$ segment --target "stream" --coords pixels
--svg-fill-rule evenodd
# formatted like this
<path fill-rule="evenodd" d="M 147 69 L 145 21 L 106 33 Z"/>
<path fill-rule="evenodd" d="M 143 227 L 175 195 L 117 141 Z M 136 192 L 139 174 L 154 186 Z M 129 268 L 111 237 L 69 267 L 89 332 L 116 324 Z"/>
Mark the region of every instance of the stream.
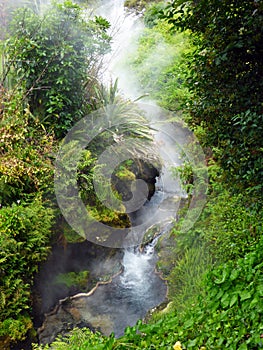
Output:
<path fill-rule="evenodd" d="M 144 318 L 148 311 L 161 304 L 166 299 L 167 291 L 167 286 L 164 280 L 156 273 L 155 268 L 158 257 L 154 249 L 159 237 L 167 233 L 179 207 L 180 200 L 184 195 L 178 179 L 172 178 L 170 171 L 171 166 L 177 166 L 181 163 L 178 155 L 181 150 L 176 148 L 165 129 L 160 131 L 161 126 L 154 136 L 156 143 L 160 145 L 159 150 L 163 163 L 162 174 L 156 181 L 154 195 L 140 210 L 130 216 L 134 230 L 140 230 L 139 234 L 142 238 L 154 228 L 155 234 L 142 246 L 124 248 L 109 259 L 102 252 L 96 267 L 96 256 L 92 258 L 84 254 L 75 254 L 73 258 L 78 261 L 80 271 L 84 266 L 92 271 L 98 268 L 97 274 L 104 273 L 108 266 L 114 276 L 96 285 L 90 292 L 72 294 L 66 297 L 58 287 L 52 286 L 52 281 L 48 278 L 41 283 L 43 304 L 41 310 L 45 315 L 42 325 L 39 325 L 38 334 L 40 343 L 46 344 L 52 342 L 58 334 L 65 333 L 72 327 L 89 327 L 95 330 L 100 330 L 103 334 L 108 335 L 114 332 L 117 337 L 122 335 L 126 327 L 135 325 L 138 320 Z M 128 55 L 135 47 L 132 40 L 143 30 L 143 24 L 139 17 L 132 13 L 126 13 L 124 9 L 124 0 L 102 1 L 102 6 L 97 10 L 97 14 L 106 17 L 112 24 L 114 36 L 113 51 L 107 58 L 108 69 L 104 77 L 104 81 L 113 81 L 118 76 L 120 91 L 126 98 L 135 99 L 140 96 L 140 90 L 130 76 L 130 71 L 123 66 L 124 57 Z M 153 102 L 141 107 L 149 114 L 153 124 L 158 109 Z M 58 266 L 66 263 L 63 259 L 59 262 L 51 259 L 48 267 L 53 266 L 55 274 L 60 272 Z M 53 298 L 47 300 L 52 288 L 58 289 L 53 292 Z M 44 268 L 41 278 L 45 279 L 45 274 L 49 270 Z M 67 260 L 68 264 L 73 257 L 69 255 Z M 89 261 L 85 262 L 85 256 Z M 103 266 L 102 270 L 98 266 Z"/>
<path fill-rule="evenodd" d="M 132 247 L 124 249 L 121 256 L 117 256 L 120 260 L 122 268 L 111 278 L 104 282 L 98 282 L 95 288 L 86 293 L 78 293 L 60 300 L 55 307 L 49 312 L 45 314 L 45 318 L 42 326 L 38 328 L 38 335 L 40 343 L 45 344 L 52 342 L 58 334 L 66 334 L 68 330 L 74 327 L 88 327 L 93 330 L 97 330 L 101 332 L 105 335 L 110 335 L 113 331 L 116 337 L 124 335 L 124 331 L 127 326 L 134 326 L 139 319 L 143 319 L 147 314 L 151 310 L 166 300 L 167 290 L 167 286 L 165 282 L 156 271 L 155 267 L 158 257 L 155 251 L 155 247 L 158 242 L 159 238 L 167 233 L 171 227 L 171 223 L 168 220 L 163 223 L 155 224 L 149 227 L 146 233 L 154 230 L 148 242 L 138 247 Z M 157 190 L 149 202 L 137 216 L 133 220 L 135 224 L 137 220 L 141 221 L 144 216 L 153 212 L 171 196 L 164 197 Z M 93 260 L 99 264 L 114 267 L 114 257 L 102 259 L 101 257 Z M 80 255 L 74 259 L 80 264 L 85 264 Z M 51 290 L 46 290 L 48 296 Z M 87 256 L 88 261 L 91 258 Z"/>

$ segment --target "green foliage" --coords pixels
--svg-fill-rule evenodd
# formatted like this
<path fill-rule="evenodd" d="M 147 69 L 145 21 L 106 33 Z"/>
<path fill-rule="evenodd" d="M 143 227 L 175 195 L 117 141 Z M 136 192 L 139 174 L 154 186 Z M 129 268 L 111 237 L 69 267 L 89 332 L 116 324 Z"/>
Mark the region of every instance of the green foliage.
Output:
<path fill-rule="evenodd" d="M 6 70 L 10 72 L 15 80 L 17 87 L 22 86 L 26 91 L 24 98 L 28 100 L 31 111 L 47 129 L 54 129 L 58 137 L 63 136 L 73 123 L 82 117 L 85 112 L 85 107 L 91 100 L 91 96 L 101 57 L 109 48 L 110 37 L 106 33 L 110 23 L 100 17 L 86 21 L 79 6 L 68 0 L 61 4 L 54 4 L 44 15 L 37 14 L 29 9 L 20 9 L 14 18 L 10 38 L 5 41 Z"/>
<path fill-rule="evenodd" d="M 0 337 L 8 337 L 8 341 L 15 341 L 20 340 L 25 338 L 25 334 L 33 327 L 31 318 L 27 315 L 26 316 L 22 316 L 14 317 L 15 318 L 10 317 L 1 322 Z"/>
<path fill-rule="evenodd" d="M 220 193 L 214 192 L 210 195 L 209 200 L 200 218 L 192 229 L 185 233 L 180 232 L 180 221 L 172 231 L 171 235 L 176 242 L 175 247 L 171 246 L 168 251 L 161 252 L 159 267 L 168 280 L 169 288 L 169 295 L 176 310 L 185 311 L 194 298 L 199 295 L 203 295 L 204 284 L 203 279 L 204 273 L 212 269 L 213 264 L 218 266 L 219 262 L 235 261 L 243 257 L 247 253 L 251 252 L 262 237 L 262 221 L 263 215 L 261 203 L 255 203 L 252 197 L 241 195 L 232 196 L 228 191 L 220 189 Z M 170 265 L 170 270 L 166 267 Z M 216 188 L 218 191 L 218 184 Z"/>
<path fill-rule="evenodd" d="M 263 231 L 262 222 L 263 215 L 262 206 L 260 199 L 249 196 L 241 195 L 242 194 L 232 196 L 228 191 L 224 191 L 209 201 L 207 208 L 208 212 L 210 212 L 208 225 L 206 231 L 206 239 L 212 243 L 212 253 L 217 261 L 228 261 L 229 259 L 234 260 L 244 256 L 244 254 L 252 249 L 261 236 Z"/>
<path fill-rule="evenodd" d="M 126 7 L 130 9 L 134 9 L 140 12 L 144 10 L 151 4 L 155 2 L 157 2 L 160 0 L 125 0 L 124 5 Z"/>
<path fill-rule="evenodd" d="M 231 260 L 235 260 L 241 257 L 246 253 L 252 250 L 254 246 L 259 240 L 262 234 L 262 220 L 263 216 L 262 205 L 262 200 L 259 198 L 254 198 L 249 195 L 240 194 L 232 195 L 230 191 L 225 189 L 223 185 L 223 189 L 216 184 L 216 191 L 211 193 L 208 198 L 208 201 L 199 219 L 196 223 L 194 227 L 190 229 L 187 233 L 180 232 L 180 217 L 184 215 L 179 210 L 179 221 L 175 226 L 171 233 L 176 241 L 176 246 L 174 249 L 175 256 L 180 258 L 187 250 L 204 244 L 204 249 L 208 249 L 213 261 L 219 262 L 223 262 Z"/>
<path fill-rule="evenodd" d="M 63 340 L 58 340 L 51 345 L 53 350 L 70 348 L 79 350 L 98 349 L 172 349 L 177 340 L 182 343 L 182 349 L 228 349 L 232 350 L 241 349 L 259 349 L 263 347 L 262 335 L 263 331 L 263 291 L 262 286 L 263 278 L 262 274 L 263 244 L 262 237 L 253 251 L 246 254 L 236 261 L 231 261 L 220 266 L 207 275 L 205 282 L 204 294 L 189 306 L 185 313 L 171 312 L 165 314 L 156 323 L 143 324 L 140 320 L 136 326 L 126 328 L 124 336 L 117 339 L 101 336 L 97 333 L 93 334 L 88 330 L 74 330 L 70 336 Z M 42 350 L 42 347 L 35 347 Z"/>
<path fill-rule="evenodd" d="M 1 294 L 0 317 L 0 327 L 1 331 L 0 336 L 4 336 L 14 340 L 23 339 L 27 330 L 32 326 L 30 319 L 28 315 L 31 306 L 30 293 L 30 289 L 32 286 L 34 274 L 37 272 L 39 263 L 46 258 L 49 251 L 48 246 L 53 215 L 53 210 L 46 208 L 41 198 L 37 198 L 30 204 L 23 203 L 0 209 L 0 258 L 1 266 L 0 271 L 1 279 L 0 286 Z"/>
<path fill-rule="evenodd" d="M 20 96 L 16 94 L 12 98 L 5 94 L 5 102 L 4 109 L 0 118 L 0 133 L 1 131 L 0 144 L 1 149 L 0 158 L 1 162 L 0 167 L 0 204 L 7 205 L 20 200 L 33 198 L 35 192 L 46 193 L 50 192 L 50 182 L 52 181 L 53 173 L 51 161 L 54 144 L 52 135 L 45 132 L 39 122 L 35 120 L 33 115 L 27 109 L 23 110 L 16 110 L 21 101 Z"/>
<path fill-rule="evenodd" d="M 116 174 L 114 175 L 116 176 L 122 180 L 135 181 L 136 179 L 136 178 L 135 174 L 128 169 L 124 165 L 120 165 L 117 170 Z"/>
<path fill-rule="evenodd" d="M 109 226 L 118 227 L 128 227 L 130 224 L 128 217 L 124 214 L 126 209 L 121 205 L 118 211 L 113 210 L 106 205 L 109 201 L 113 203 L 120 199 L 120 195 L 109 182 L 106 181 L 101 171 L 107 165 L 96 165 L 96 156 L 92 155 L 91 150 L 83 150 L 81 159 L 78 164 L 77 181 L 79 189 L 79 193 L 83 202 L 86 206 L 88 211 L 95 220 L 102 222 Z M 97 185 L 102 187 L 100 193 L 104 196 L 98 199 L 94 184 L 93 178 L 96 169 L 96 174 L 97 180 L 100 178 Z M 70 150 L 72 145 L 69 146 L 69 163 L 66 170 L 68 170 L 71 164 Z M 70 184 L 67 182 L 67 190 L 68 189 Z M 64 167 L 66 164 L 64 161 Z"/>
<path fill-rule="evenodd" d="M 63 339 L 59 338 L 52 344 L 52 349 L 61 350 L 66 350 L 70 349 L 75 350 L 82 350 L 86 349 L 97 350 L 110 350 L 115 342 L 115 340 L 113 336 L 108 337 L 104 337 L 99 333 L 94 333 L 88 329 L 74 329 L 67 337 Z M 38 346 L 36 345 L 32 347 L 34 350 L 41 349 L 45 350 L 51 348 L 48 346 Z"/>
<path fill-rule="evenodd" d="M 82 155 L 78 165 L 78 183 L 82 200 L 87 204 L 88 203 L 91 205 L 95 205 L 96 201 L 96 195 L 94 191 L 93 180 L 94 170 L 96 163 L 96 157 L 92 156 L 92 153 L 88 150 L 83 150 Z"/>
<path fill-rule="evenodd" d="M 144 21 L 145 25 L 149 28 L 153 28 L 154 26 L 158 25 L 159 20 L 162 18 L 161 14 L 163 9 L 167 6 L 166 5 L 164 2 L 159 2 L 156 4 L 151 4 L 147 9 L 144 14 Z"/>
<path fill-rule="evenodd" d="M 202 125 L 206 133 L 204 145 L 217 148 L 216 157 L 227 173 L 227 179 L 238 188 L 244 188 L 250 186 L 256 191 L 261 191 L 263 174 L 262 169 L 262 101 L 263 81 L 257 77 L 262 76 L 263 58 L 263 25 L 263 8 L 261 2 L 249 1 L 224 1 L 220 2 L 216 0 L 202 1 L 185 1 L 178 0 L 171 3 L 164 12 L 164 16 L 175 28 L 183 30 L 191 30 L 195 49 L 188 57 L 189 75 L 187 84 L 193 96 L 188 102 L 188 109 L 190 114 L 188 121 L 193 127 Z"/>
<path fill-rule="evenodd" d="M 110 128 L 110 141 L 107 136 L 107 132 L 102 133 L 102 138 L 105 138 L 107 142 L 118 143 L 123 136 L 135 137 L 140 143 L 140 140 L 144 140 L 144 148 L 147 141 L 151 141 L 153 140 L 151 127 L 149 122 L 145 116 L 145 113 L 137 104 L 130 100 L 126 99 L 118 93 L 118 80 L 114 80 L 116 81 L 108 87 L 101 85 L 96 89 L 98 101 L 99 101 L 97 108 L 100 108 L 100 114 L 109 113 L 111 118 L 111 122 L 117 125 Z M 130 153 L 136 157 L 136 153 Z M 149 152 L 151 157 L 151 152 Z"/>
<path fill-rule="evenodd" d="M 169 299 L 172 300 L 172 304 L 174 309 L 181 312 L 186 312 L 195 298 L 198 297 L 204 297 L 204 276 L 212 265 L 212 259 L 208 247 L 204 245 L 197 245 L 184 251 L 181 257 L 176 263 L 174 268 L 169 272 Z"/>
<path fill-rule="evenodd" d="M 71 272 L 60 274 L 58 274 L 54 282 L 56 284 L 63 284 L 67 286 L 68 288 L 72 286 L 76 286 L 81 288 L 85 290 L 85 288 L 86 288 L 89 275 L 89 272 L 87 271 L 81 271 L 77 272 Z"/>
<path fill-rule="evenodd" d="M 178 111 L 184 103 L 188 112 L 185 116 L 204 146 L 209 158 L 210 184 L 208 202 L 197 223 L 186 233 L 180 232 L 180 217 L 169 238 L 169 246 L 160 251 L 160 267 L 168 281 L 171 304 L 146 324 L 141 321 L 134 327 L 128 327 L 121 338 L 106 337 L 86 329 L 77 329 L 47 347 L 34 345 L 35 349 L 74 349 L 78 350 L 115 349 L 173 349 L 176 342 L 180 341 L 183 349 L 248 349 L 257 350 L 263 348 L 263 277 L 262 198 L 254 193 L 261 190 L 262 166 L 262 81 L 258 77 L 262 76 L 262 4 L 255 1 L 178 1 L 169 4 L 165 14 L 166 20 L 158 20 L 159 5 L 149 9 L 145 18 L 151 28 L 147 29 L 141 39 L 137 56 L 132 61 L 142 87 L 165 108 Z M 117 81 L 108 90 L 101 86 L 91 90 L 94 61 L 108 49 L 107 24 L 101 17 L 87 23 L 82 20 L 80 8 L 69 1 L 53 8 L 51 13 L 42 18 L 30 11 L 20 12 L 18 24 L 14 28 L 14 36 L 9 39 L 9 66 L 21 87 L 20 94 L 3 99 L 5 108 L 1 124 L 1 153 L 0 182 L 2 199 L 6 207 L 0 209 L 0 277 L 0 338 L 21 339 L 32 326 L 29 315 L 32 279 L 38 265 L 46 256 L 52 218 L 52 212 L 40 198 L 42 193 L 46 195 L 51 174 L 49 154 L 54 150 L 53 138 L 49 131 L 54 128 L 59 137 L 82 115 L 84 98 L 88 96 L 92 108 L 102 108 L 105 112 L 113 103 L 116 120 L 121 127 L 107 130 L 90 144 L 80 160 L 77 173 L 80 195 L 97 220 L 110 224 L 126 223 L 125 219 L 100 204 L 94 194 L 93 177 L 98 155 L 110 144 L 118 143 L 122 136 L 132 136 L 139 140 L 151 140 L 150 129 L 141 112 L 130 102 L 117 95 Z M 79 274 L 71 273 L 58 277 L 58 282 L 68 284 L 85 283 L 88 274 L 84 271 Z M 191 196 L 193 188 L 193 170 L 187 163 L 179 172 Z M 120 164 L 116 172 L 119 178 L 132 179 L 132 163 Z M 187 33 L 173 35 L 170 30 L 174 26 L 192 31 L 193 47 Z M 234 180 L 239 190 L 247 187 L 243 194 L 233 193 L 223 182 Z M 212 157 L 211 149 L 229 175 L 229 179 Z M 105 183 L 104 198 L 111 195 L 112 189 Z M 93 52 L 93 43 L 99 51 Z M 72 78 L 73 66 L 77 69 Z M 80 106 L 81 112 L 73 113 Z M 62 34 L 54 38 L 54 32 Z M 26 108 L 25 99 L 31 105 Z M 150 153 L 147 148 L 141 152 Z M 71 96 L 78 97 L 72 102 Z"/>
<path fill-rule="evenodd" d="M 198 304 L 188 311 L 187 320 L 181 325 L 187 337 L 185 341 L 187 348 L 194 348 L 198 346 L 205 345 L 210 349 L 226 348 L 231 349 L 255 349 L 263 346 L 262 341 L 260 337 L 263 329 L 262 318 L 263 309 L 262 286 L 262 238 L 259 243 L 254 246 L 254 250 L 236 261 L 231 261 L 213 270 L 207 277 L 206 295 L 199 300 Z"/>
<path fill-rule="evenodd" d="M 48 134 L 42 126 L 34 117 L 27 108 L 23 109 L 22 95 L 15 91 L 2 91 L 0 125 L 1 134 L 0 141 L 1 150 L 0 157 L 1 162 L 0 169 L 0 289 L 0 338 L 5 343 L 13 342 L 24 339 L 29 329 L 33 327 L 30 315 L 31 303 L 31 290 L 35 274 L 38 270 L 39 263 L 45 259 L 49 251 L 49 243 L 54 212 L 50 207 L 50 203 L 41 198 L 51 196 L 50 184 L 53 180 L 52 158 L 51 153 L 56 149 L 52 134 Z"/>
<path fill-rule="evenodd" d="M 187 161 L 186 160 L 183 164 L 177 167 L 172 168 L 171 170 L 172 176 L 180 178 L 182 185 L 183 188 L 190 197 L 193 193 L 194 189 L 194 174 L 192 165 Z"/>
<path fill-rule="evenodd" d="M 186 78 L 186 64 L 183 58 L 191 48 L 189 44 L 188 35 L 180 33 L 175 35 L 171 33 L 171 25 L 164 21 L 159 21 L 154 27 L 145 29 L 143 34 L 140 38 L 137 54 L 131 58 L 131 63 L 143 93 L 149 94 L 150 98 L 155 99 L 161 106 L 170 110 L 179 111 L 189 95 L 187 87 L 183 84 Z"/>
<path fill-rule="evenodd" d="M 97 104 L 98 112 L 95 111 L 90 119 L 87 119 L 87 125 L 92 131 L 95 125 L 101 125 L 101 132 L 92 139 L 89 143 L 86 149 L 82 151 L 77 166 L 78 171 L 76 173 L 75 165 L 72 161 L 76 155 L 75 151 L 79 145 L 78 141 L 82 136 L 78 130 L 76 141 L 71 141 L 63 146 L 63 158 L 62 171 L 65 181 L 60 181 L 59 186 L 63 186 L 60 191 L 67 198 L 71 200 L 72 196 L 70 191 L 72 187 L 78 185 L 80 197 L 86 206 L 90 216 L 97 221 L 104 223 L 109 226 L 120 227 L 130 227 L 130 221 L 126 213 L 125 207 L 120 200 L 123 192 L 118 192 L 113 181 L 109 181 L 112 175 L 113 169 L 106 164 L 97 164 L 97 158 L 105 149 L 110 150 L 118 157 L 127 148 L 127 144 L 120 142 L 127 137 L 136 139 L 136 147 L 130 147 L 128 150 L 132 159 L 137 158 L 152 157 L 153 161 L 158 162 L 157 158 L 152 149 L 152 136 L 149 123 L 137 105 L 117 94 L 117 81 L 107 89 L 102 86 L 96 88 Z M 105 130 L 105 115 L 110 117 L 110 126 Z M 74 206 L 67 208 L 70 212 L 67 215 L 76 215 Z M 135 175 L 129 172 L 126 166 L 126 175 L 129 174 L 129 178 L 135 179 Z M 94 186 L 94 175 L 96 178 L 97 190 Z M 86 129 L 81 131 L 86 138 Z M 67 174 L 73 174 L 72 178 L 68 178 Z M 110 230 L 105 229 L 107 234 L 110 234 Z M 112 203 L 111 208 L 107 203 Z M 101 195 L 98 199 L 98 191 Z M 111 209 L 113 205 L 116 210 Z"/>
<path fill-rule="evenodd" d="M 128 227 L 130 224 L 129 218 L 125 213 L 125 207 L 119 202 L 123 193 L 118 193 L 113 183 L 106 180 L 105 175 L 109 166 L 105 164 L 96 165 L 97 156 L 106 149 L 110 149 L 117 155 L 122 153 L 127 146 L 119 143 L 124 137 L 136 138 L 136 147 L 131 147 L 129 150 L 131 158 L 143 158 L 147 152 L 148 157 L 152 157 L 154 162 L 159 163 L 152 151 L 152 136 L 148 121 L 144 116 L 142 111 L 132 102 L 121 97 L 117 93 L 117 81 L 107 89 L 102 86 L 97 89 L 97 98 L 99 113 L 94 113 L 95 122 L 100 122 L 100 116 L 110 114 L 112 126 L 103 131 L 90 142 L 86 150 L 83 150 L 81 158 L 78 164 L 77 181 L 80 195 L 83 201 L 91 215 L 95 220 L 100 221 L 110 226 L 119 227 Z M 72 142 L 67 145 L 66 156 L 63 162 L 63 167 L 65 171 L 74 171 L 74 165 L 72 165 L 72 155 L 76 146 L 76 142 Z M 136 176 L 129 168 L 130 162 L 127 162 L 115 170 L 116 176 L 124 180 L 134 180 Z M 97 194 L 94 187 L 94 176 L 96 176 L 97 184 L 100 188 L 101 198 L 97 198 Z M 65 195 L 70 188 L 71 184 L 67 181 L 66 186 L 63 190 Z M 115 204 L 116 212 L 106 205 L 109 203 Z M 90 128 L 93 128 L 93 122 L 91 117 Z M 112 172 L 110 166 L 108 171 Z M 118 144 L 120 147 L 113 147 Z M 106 125 L 102 125 L 103 130 Z"/>

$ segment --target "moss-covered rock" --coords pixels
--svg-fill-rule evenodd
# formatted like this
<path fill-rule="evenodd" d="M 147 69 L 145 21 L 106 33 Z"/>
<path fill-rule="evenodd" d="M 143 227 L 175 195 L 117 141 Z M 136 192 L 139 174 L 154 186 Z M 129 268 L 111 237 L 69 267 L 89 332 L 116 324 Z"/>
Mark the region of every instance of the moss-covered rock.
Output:
<path fill-rule="evenodd" d="M 132 197 L 132 188 L 133 184 L 136 179 L 141 179 L 147 184 L 148 188 L 148 200 L 152 197 L 155 191 L 156 178 L 160 175 L 161 165 L 157 158 L 155 164 L 149 163 L 141 159 L 135 159 L 121 164 L 112 177 L 113 186 L 121 196 L 124 201 L 129 201 Z"/>
<path fill-rule="evenodd" d="M 65 285 L 68 287 L 70 287 L 75 286 L 81 288 L 79 289 L 84 289 L 88 286 L 89 271 L 85 270 L 84 271 L 74 272 L 62 273 L 57 275 L 54 281 L 55 284 L 60 284 Z"/>

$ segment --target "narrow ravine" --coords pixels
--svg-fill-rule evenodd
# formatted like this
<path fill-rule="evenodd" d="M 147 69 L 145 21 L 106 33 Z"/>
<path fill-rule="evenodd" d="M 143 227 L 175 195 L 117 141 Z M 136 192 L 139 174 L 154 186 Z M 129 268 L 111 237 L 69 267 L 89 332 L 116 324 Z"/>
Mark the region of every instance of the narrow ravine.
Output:
<path fill-rule="evenodd" d="M 58 334 L 64 334 L 72 327 L 89 327 L 108 335 L 114 332 L 117 337 L 122 335 L 126 327 L 135 325 L 138 320 L 145 317 L 148 311 L 162 303 L 166 299 L 167 291 L 167 286 L 165 282 L 156 271 L 156 263 L 158 258 L 154 248 L 160 236 L 167 233 L 178 209 L 183 192 L 180 186 L 179 181 L 171 176 L 171 168 L 180 165 L 179 150 L 174 145 L 174 141 L 165 130 L 166 126 L 159 126 L 155 132 L 154 137 L 159 154 L 163 164 L 161 176 L 156 179 L 155 192 L 153 196 L 140 210 L 130 214 L 134 234 L 143 238 L 151 236 L 144 244 L 136 247 L 123 248 L 122 271 L 106 282 L 99 283 L 92 291 L 85 293 L 79 293 L 61 300 L 52 311 L 46 314 L 43 324 L 38 330 L 39 341 L 44 344 L 52 342 Z M 132 13 L 126 13 L 123 0 L 111 0 L 103 3 L 97 11 L 99 15 L 106 17 L 112 24 L 115 33 L 112 52 L 107 58 L 108 69 L 104 77 L 105 83 L 119 79 L 120 93 L 129 99 L 137 99 L 140 95 L 140 89 L 129 78 L 130 71 L 125 65 L 125 55 L 129 54 L 134 47 L 134 39 L 143 29 L 143 25 L 139 17 Z M 161 111 L 151 102 L 140 106 L 146 113 L 152 125 L 155 127 L 161 116 Z M 149 232 L 155 232 L 152 237 Z"/>
<path fill-rule="evenodd" d="M 168 232 L 170 227 L 169 219 L 161 223 L 150 226 L 145 232 L 146 239 L 146 243 L 138 247 L 132 247 L 124 249 L 121 262 L 122 266 L 122 272 L 106 282 L 97 283 L 97 286 L 87 293 L 78 293 L 70 297 L 60 300 L 56 307 L 50 312 L 46 314 L 45 319 L 41 327 L 38 328 L 39 341 L 44 344 L 52 342 L 58 334 L 65 334 L 70 328 L 77 327 L 88 327 L 94 330 L 98 330 L 107 336 L 113 332 L 118 337 L 122 335 L 126 327 L 135 325 L 138 320 L 144 318 L 148 311 L 165 301 L 167 293 L 167 286 L 165 282 L 156 271 L 156 263 L 158 258 L 154 248 L 158 241 L 159 237 Z M 167 199 L 157 190 L 151 200 L 133 220 L 136 228 L 136 222 L 139 223 L 148 215 L 155 212 Z M 146 219 L 149 225 L 151 221 Z"/>

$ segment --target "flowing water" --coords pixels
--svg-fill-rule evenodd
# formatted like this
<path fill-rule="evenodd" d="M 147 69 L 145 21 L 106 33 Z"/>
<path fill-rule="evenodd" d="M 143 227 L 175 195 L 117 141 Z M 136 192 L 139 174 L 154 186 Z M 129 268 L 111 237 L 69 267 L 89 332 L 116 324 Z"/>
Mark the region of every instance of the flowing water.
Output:
<path fill-rule="evenodd" d="M 122 273 L 112 279 L 111 283 L 101 284 L 91 293 L 81 293 L 61 302 L 54 312 L 47 316 L 42 327 L 39 331 L 39 338 L 42 343 L 47 343 L 53 340 L 57 333 L 61 332 L 66 321 L 76 326 L 87 326 L 100 330 L 105 334 L 115 333 L 117 337 L 122 335 L 126 326 L 133 326 L 137 321 L 145 316 L 149 310 L 157 306 L 165 300 L 167 292 L 167 287 L 165 283 L 155 271 L 157 257 L 154 248 L 160 235 L 166 233 L 169 229 L 171 221 L 178 209 L 182 191 L 177 180 L 172 178 L 169 170 L 171 166 L 177 166 L 180 162 L 178 153 L 167 132 L 156 131 L 155 136 L 156 143 L 160 144 L 160 154 L 164 164 L 162 174 L 156 183 L 156 190 L 154 196 L 135 214 L 131 218 L 134 227 L 139 226 L 141 237 L 154 226 L 156 234 L 151 238 L 149 242 L 141 247 L 125 248 L 122 263 L 123 269 Z M 132 13 L 128 14 L 124 11 L 123 0 L 112 0 L 110 1 L 102 1 L 102 6 L 97 10 L 97 14 L 106 17 L 112 24 L 114 36 L 113 51 L 107 58 L 108 71 L 104 75 L 104 82 L 108 82 L 118 77 L 120 89 L 124 96 L 133 99 L 139 97 L 140 90 L 131 78 L 129 69 L 123 64 L 124 60 L 135 48 L 134 39 L 143 29 L 143 25 L 139 17 Z M 157 107 L 153 104 L 150 112 L 151 116 L 158 111 Z M 54 328 L 54 323 L 59 326 Z"/>
<path fill-rule="evenodd" d="M 154 271 L 157 258 L 154 252 L 154 245 L 148 245 L 144 252 L 140 252 L 138 248 L 130 248 L 126 250 L 123 259 L 123 272 L 118 276 L 113 279 L 111 283 L 99 286 L 91 296 L 80 295 L 73 298 L 71 307 L 77 306 L 83 320 L 89 321 L 92 325 L 100 328 L 104 334 L 108 335 L 113 331 L 117 337 L 122 335 L 126 326 L 133 326 L 139 319 L 144 317 L 148 311 L 165 300 L 167 289 L 166 285 Z"/>
<path fill-rule="evenodd" d="M 57 335 L 66 331 L 69 324 L 73 327 L 88 327 L 92 329 L 100 330 L 104 335 L 109 335 L 113 332 L 118 337 L 122 335 L 126 327 L 135 325 L 138 320 L 144 318 L 148 311 L 161 304 L 166 299 L 167 289 L 166 284 L 155 271 L 155 267 L 157 260 L 157 256 L 154 248 L 158 241 L 159 237 L 169 231 L 170 224 L 168 221 L 159 225 L 153 225 L 155 234 L 148 243 L 139 247 L 134 247 L 126 248 L 122 260 L 123 270 L 108 283 L 99 284 L 92 292 L 86 293 L 80 293 L 60 301 L 55 310 L 48 314 L 41 328 L 38 330 L 40 342 L 44 344 L 52 342 Z M 162 195 L 157 191 L 149 203 L 149 213 L 159 207 L 164 200 Z M 135 220 L 141 220 L 140 214 Z M 146 214 L 142 212 L 142 217 Z M 147 208 L 143 209 L 147 212 Z"/>

